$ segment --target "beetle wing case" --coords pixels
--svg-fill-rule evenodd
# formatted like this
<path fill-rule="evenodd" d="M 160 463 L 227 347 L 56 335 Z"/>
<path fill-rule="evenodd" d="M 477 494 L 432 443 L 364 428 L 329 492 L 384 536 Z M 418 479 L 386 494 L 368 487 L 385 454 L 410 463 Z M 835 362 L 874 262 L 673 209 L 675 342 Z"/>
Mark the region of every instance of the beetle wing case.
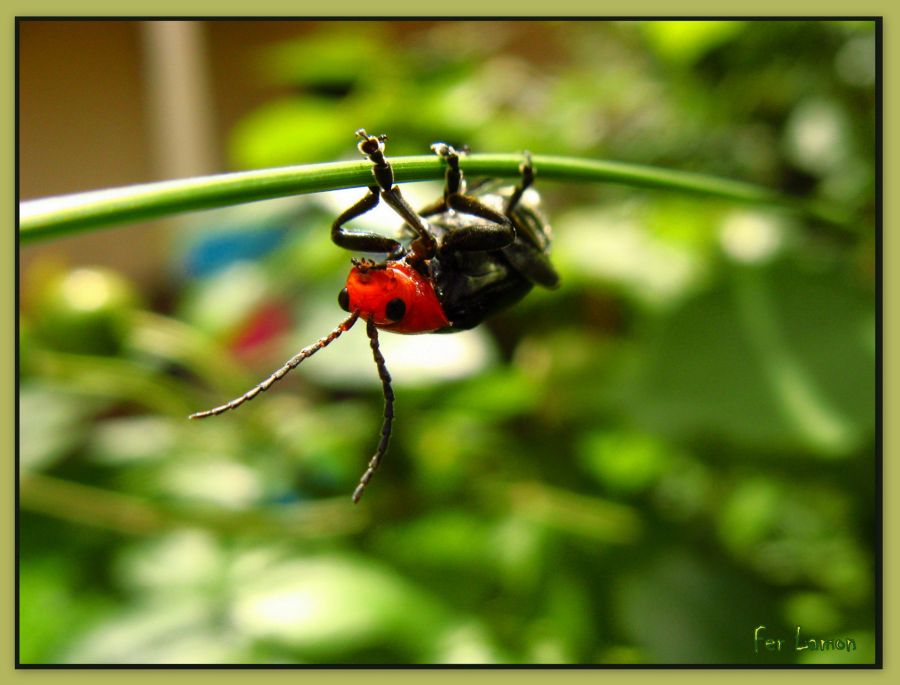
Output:
<path fill-rule="evenodd" d="M 528 189 L 509 217 L 517 232 L 513 243 L 499 250 L 483 252 L 469 252 L 440 250 L 430 263 L 431 276 L 438 296 L 452 325 L 446 332 L 473 328 L 492 315 L 522 299 L 535 284 L 549 288 L 557 287 L 559 279 L 549 259 L 552 236 L 550 226 L 539 208 L 540 198 L 536 191 Z M 488 180 L 475 185 L 471 194 L 487 206 L 501 213 L 514 189 L 498 180 Z M 477 217 L 449 210 L 429 218 L 429 223 L 439 242 L 444 235 L 469 224 L 484 221 Z"/>

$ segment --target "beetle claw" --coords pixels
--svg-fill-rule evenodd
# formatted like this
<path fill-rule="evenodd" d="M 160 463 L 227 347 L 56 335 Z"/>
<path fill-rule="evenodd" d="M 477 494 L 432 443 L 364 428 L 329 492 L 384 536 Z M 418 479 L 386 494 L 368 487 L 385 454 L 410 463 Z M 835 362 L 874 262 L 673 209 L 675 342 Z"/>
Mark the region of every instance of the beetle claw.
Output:
<path fill-rule="evenodd" d="M 353 257 L 351 260 L 352 265 L 359 270 L 360 273 L 366 273 L 372 270 L 387 269 L 387 262 L 377 262 L 370 259 Z"/>
<path fill-rule="evenodd" d="M 364 128 L 360 128 L 356 132 L 357 137 L 361 139 L 358 145 L 360 152 L 368 157 L 382 153 L 384 149 L 384 143 L 389 137 L 385 134 L 380 134 L 376 136 L 369 135 Z"/>

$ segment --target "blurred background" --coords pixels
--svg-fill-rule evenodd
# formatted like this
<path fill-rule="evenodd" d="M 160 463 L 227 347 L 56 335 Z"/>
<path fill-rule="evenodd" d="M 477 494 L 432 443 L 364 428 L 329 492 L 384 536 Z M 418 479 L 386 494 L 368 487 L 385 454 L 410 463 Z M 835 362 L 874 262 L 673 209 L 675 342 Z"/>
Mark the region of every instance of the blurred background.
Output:
<path fill-rule="evenodd" d="M 622 186 L 537 182 L 555 231 L 554 260 L 563 280 L 559 291 L 538 291 L 475 331 L 447 336 L 381 336 L 398 401 L 391 450 L 358 507 L 349 497 L 377 441 L 382 409 L 381 388 L 363 331 L 353 330 L 240 411 L 198 423 L 185 417 L 239 395 L 345 317 L 336 302 L 352 256 L 328 240 L 332 218 L 363 194 L 360 189 L 246 205 L 21 247 L 20 259 L 20 658 L 23 663 L 871 663 L 875 656 L 875 579 L 880 479 L 875 463 L 875 36 L 872 22 L 254 22 L 20 21 L 19 27 L 19 178 L 22 199 L 206 173 L 358 158 L 353 131 L 389 132 L 388 155 L 424 154 L 435 140 L 470 146 L 473 152 L 557 154 L 649 164 L 751 181 L 797 197 L 824 198 L 856 218 L 847 228 L 828 227 L 780 211 Z M 856 652 L 794 650 L 797 625 L 803 638 L 854 639 Z M 416 207 L 436 197 L 441 185 L 421 182 L 402 189 Z M 372 212 L 355 225 L 391 233 L 399 223 L 390 213 Z M 789 645 L 783 652 L 754 652 L 754 628 Z"/>

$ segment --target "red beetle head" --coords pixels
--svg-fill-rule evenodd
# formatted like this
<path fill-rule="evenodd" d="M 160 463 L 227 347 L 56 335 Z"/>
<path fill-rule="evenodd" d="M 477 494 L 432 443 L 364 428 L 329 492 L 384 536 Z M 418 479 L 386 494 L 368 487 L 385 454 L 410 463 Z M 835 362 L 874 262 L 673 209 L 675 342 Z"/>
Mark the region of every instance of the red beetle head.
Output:
<path fill-rule="evenodd" d="M 373 319 L 376 326 L 384 330 L 405 334 L 426 333 L 444 328 L 450 325 L 431 283 L 427 278 L 403 261 L 393 261 L 380 266 L 365 260 L 354 260 L 346 285 L 339 295 L 339 302 L 342 308 L 349 312 L 357 312 L 362 319 Z"/>

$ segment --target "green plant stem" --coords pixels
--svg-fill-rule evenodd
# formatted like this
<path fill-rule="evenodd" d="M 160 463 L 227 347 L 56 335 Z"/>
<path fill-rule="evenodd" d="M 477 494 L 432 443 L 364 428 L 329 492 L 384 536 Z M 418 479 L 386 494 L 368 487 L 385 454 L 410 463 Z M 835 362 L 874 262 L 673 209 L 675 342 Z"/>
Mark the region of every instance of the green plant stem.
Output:
<path fill-rule="evenodd" d="M 280 197 L 372 185 L 371 163 L 358 161 L 306 165 L 174 180 L 28 201 L 19 204 L 19 233 L 22 243 L 67 235 L 100 227 L 146 220 L 183 212 L 214 208 Z M 831 224 L 844 225 L 848 220 L 837 210 L 824 204 L 803 202 L 755 185 L 704 175 L 625 163 L 536 155 L 533 160 L 541 180 L 602 182 L 691 193 L 746 203 L 783 207 Z M 461 167 L 471 176 L 514 178 L 519 174 L 520 155 L 485 154 L 464 157 Z M 441 179 L 444 173 L 444 163 L 434 155 L 391 158 L 397 183 Z"/>

